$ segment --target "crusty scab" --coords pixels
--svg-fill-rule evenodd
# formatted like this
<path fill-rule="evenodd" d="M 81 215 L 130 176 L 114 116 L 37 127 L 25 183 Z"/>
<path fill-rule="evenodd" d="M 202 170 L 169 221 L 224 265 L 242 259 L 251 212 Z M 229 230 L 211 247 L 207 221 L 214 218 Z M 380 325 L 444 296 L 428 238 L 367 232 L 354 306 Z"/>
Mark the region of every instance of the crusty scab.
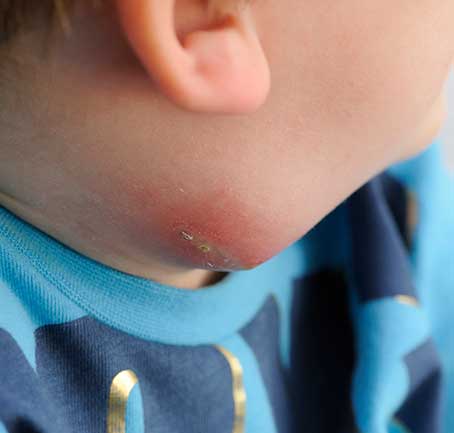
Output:
<path fill-rule="evenodd" d="M 191 234 L 184 231 L 183 232 L 182 230 L 181 235 L 183 239 L 188 241 L 192 241 L 194 237 Z"/>
<path fill-rule="evenodd" d="M 237 259 L 233 257 L 230 253 L 208 241 L 201 236 L 187 229 L 179 230 L 179 237 L 183 244 L 182 246 L 184 251 L 194 258 L 203 266 L 210 269 L 226 270 L 227 269 L 243 269 L 251 267 L 249 266 L 245 266 Z"/>
<path fill-rule="evenodd" d="M 211 251 L 211 247 L 209 245 L 203 244 L 198 247 L 203 253 L 207 253 Z"/>
<path fill-rule="evenodd" d="M 181 237 L 186 241 L 191 241 L 195 247 L 196 247 L 203 253 L 209 253 L 211 250 L 211 246 L 206 243 L 201 243 L 197 245 L 197 241 L 194 239 L 194 235 L 186 231 L 181 231 Z"/>

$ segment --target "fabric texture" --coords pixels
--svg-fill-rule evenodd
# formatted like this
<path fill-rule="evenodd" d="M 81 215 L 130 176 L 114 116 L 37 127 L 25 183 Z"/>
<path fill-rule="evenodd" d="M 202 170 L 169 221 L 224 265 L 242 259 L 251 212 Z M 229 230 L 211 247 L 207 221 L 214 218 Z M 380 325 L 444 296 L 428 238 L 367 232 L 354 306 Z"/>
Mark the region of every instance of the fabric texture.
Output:
<path fill-rule="evenodd" d="M 81 255 L 0 207 L 0 432 L 17 433 L 206 433 L 452 433 L 454 427 L 454 354 L 454 180 L 444 164 L 440 144 L 436 142 L 421 155 L 393 166 L 366 183 L 300 240 L 256 269 L 231 273 L 217 284 L 191 292 L 119 272 Z"/>

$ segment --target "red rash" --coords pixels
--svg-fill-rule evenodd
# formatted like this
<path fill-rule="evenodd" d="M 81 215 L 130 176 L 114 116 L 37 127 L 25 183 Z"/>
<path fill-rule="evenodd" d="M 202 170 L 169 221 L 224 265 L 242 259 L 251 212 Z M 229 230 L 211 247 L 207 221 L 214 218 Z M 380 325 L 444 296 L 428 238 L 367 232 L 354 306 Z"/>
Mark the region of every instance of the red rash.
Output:
<path fill-rule="evenodd" d="M 170 204 L 154 199 L 150 208 L 143 204 L 141 214 L 145 213 L 138 236 L 154 247 L 158 245 L 160 253 L 167 259 L 181 266 L 225 271 L 232 270 L 249 269 L 257 266 L 276 254 L 287 244 L 272 227 L 269 217 L 255 213 L 244 203 L 227 195 L 224 190 L 207 197 L 202 201 L 195 200 L 182 193 L 179 199 Z M 145 204 L 151 201 L 143 195 L 139 203 Z"/>

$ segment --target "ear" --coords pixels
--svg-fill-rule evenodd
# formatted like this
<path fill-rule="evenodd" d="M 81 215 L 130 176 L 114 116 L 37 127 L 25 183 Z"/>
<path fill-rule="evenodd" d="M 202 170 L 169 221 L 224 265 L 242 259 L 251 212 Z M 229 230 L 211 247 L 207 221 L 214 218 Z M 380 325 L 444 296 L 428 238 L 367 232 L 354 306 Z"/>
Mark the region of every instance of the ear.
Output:
<path fill-rule="evenodd" d="M 212 0 L 115 0 L 121 24 L 134 51 L 153 80 L 159 88 L 172 102 L 185 109 L 193 111 L 232 114 L 241 114 L 255 111 L 263 104 L 269 91 L 270 83 L 270 75 L 268 63 L 262 48 L 252 16 L 251 6 L 246 3 L 230 12 L 217 10 L 213 14 Z"/>

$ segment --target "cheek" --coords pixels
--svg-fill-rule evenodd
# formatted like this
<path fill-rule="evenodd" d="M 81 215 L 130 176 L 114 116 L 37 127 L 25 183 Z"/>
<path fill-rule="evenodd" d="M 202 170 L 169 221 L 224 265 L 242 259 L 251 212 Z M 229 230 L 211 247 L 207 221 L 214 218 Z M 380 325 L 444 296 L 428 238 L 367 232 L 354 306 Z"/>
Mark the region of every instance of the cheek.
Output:
<path fill-rule="evenodd" d="M 438 98 L 447 75 L 453 54 L 454 36 L 449 21 L 439 13 L 442 6 L 430 7 L 428 1 L 410 5 L 405 0 L 399 5 L 386 1 L 352 4 L 347 7 L 334 6 L 331 13 L 318 17 L 322 20 L 320 26 L 325 31 L 310 36 L 309 47 L 318 47 L 308 52 L 303 67 L 308 89 L 317 105 L 323 108 L 324 121 L 328 126 L 356 130 L 360 126 L 370 137 L 365 142 L 372 142 L 375 136 L 377 140 L 405 144 L 415 129 L 425 118 Z"/>

